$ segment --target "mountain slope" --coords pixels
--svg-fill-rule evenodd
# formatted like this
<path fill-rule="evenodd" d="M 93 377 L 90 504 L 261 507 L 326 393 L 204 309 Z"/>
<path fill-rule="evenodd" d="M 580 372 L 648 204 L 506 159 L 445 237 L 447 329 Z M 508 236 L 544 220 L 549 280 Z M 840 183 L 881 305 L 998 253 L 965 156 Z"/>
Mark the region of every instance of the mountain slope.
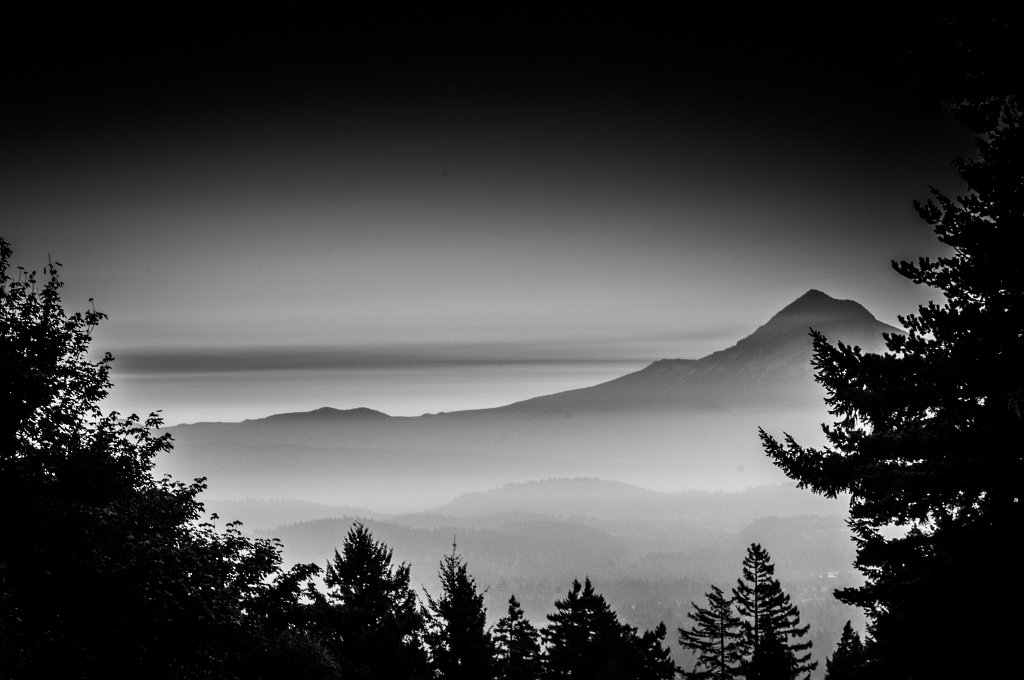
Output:
<path fill-rule="evenodd" d="M 328 408 L 237 423 L 204 423 L 171 428 L 176 450 L 160 461 L 161 470 L 180 478 L 208 476 L 211 495 L 221 498 L 301 498 L 334 505 L 357 505 L 391 513 L 408 512 L 447 502 L 459 494 L 509 483 L 556 477 L 598 477 L 666 492 L 687 489 L 734 490 L 786 481 L 761 450 L 756 428 L 783 429 L 811 445 L 823 444 L 819 424 L 828 417 L 823 405 L 823 392 L 812 378 L 809 326 L 822 331 L 831 339 L 856 344 L 869 351 L 882 349 L 882 333 L 898 331 L 880 322 L 858 304 L 809 291 L 731 347 L 696 360 L 663 360 L 617 379 L 591 387 L 540 397 L 498 408 L 414 417 L 392 417 L 366 408 L 343 411 Z"/>
<path fill-rule="evenodd" d="M 774 404 L 797 405 L 821 403 L 822 394 L 815 384 L 811 367 L 812 348 L 809 332 L 812 327 L 832 340 L 857 345 L 870 352 L 884 351 L 883 334 L 901 331 L 879 321 L 862 306 L 852 300 L 839 300 L 813 289 L 777 313 L 766 323 L 731 347 L 697 360 L 671 359 L 657 361 L 639 371 L 599 385 L 535 398 L 490 411 L 549 413 L 588 410 L 607 410 L 732 408 L 762 404 L 767 400 Z"/>

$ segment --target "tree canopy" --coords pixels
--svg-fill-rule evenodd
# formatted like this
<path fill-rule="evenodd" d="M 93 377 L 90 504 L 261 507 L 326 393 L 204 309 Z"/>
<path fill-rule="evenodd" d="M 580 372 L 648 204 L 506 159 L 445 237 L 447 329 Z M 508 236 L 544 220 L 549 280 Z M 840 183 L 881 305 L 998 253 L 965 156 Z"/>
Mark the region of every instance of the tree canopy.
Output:
<path fill-rule="evenodd" d="M 91 332 L 106 317 L 94 309 L 67 314 L 60 299 L 59 263 L 48 263 L 41 273 L 10 269 L 11 247 L 0 238 L 0 371 L 5 376 L 0 396 L 0 516 L 14 518 L 0 547 L 0 667 L 7 678 L 208 677 L 246 676 L 277 643 L 276 634 L 291 625 L 288 612 L 276 606 L 282 593 L 313 575 L 316 569 L 304 564 L 285 574 L 280 567 L 280 548 L 271 540 L 246 538 L 234 523 L 219 530 L 212 521 L 200 523 L 203 507 L 196 497 L 205 487 L 201 479 L 188 483 L 153 476 L 154 457 L 171 449 L 170 436 L 157 433 L 161 418 L 102 412 L 101 401 L 111 387 L 109 353 L 94 361 L 89 356 Z"/>
<path fill-rule="evenodd" d="M 835 651 L 826 661 L 826 667 L 825 680 L 856 680 L 864 675 L 864 647 L 860 636 L 853 628 L 851 622 L 847 621 L 845 625 Z"/>

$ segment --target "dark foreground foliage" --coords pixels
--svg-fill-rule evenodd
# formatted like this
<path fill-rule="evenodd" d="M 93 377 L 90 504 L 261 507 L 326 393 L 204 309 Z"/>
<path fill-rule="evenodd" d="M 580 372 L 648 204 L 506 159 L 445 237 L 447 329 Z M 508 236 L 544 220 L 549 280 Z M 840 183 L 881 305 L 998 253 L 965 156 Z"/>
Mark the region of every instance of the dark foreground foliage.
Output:
<path fill-rule="evenodd" d="M 482 596 L 461 557 L 454 552 L 441 562 L 442 593 L 423 604 L 409 584 L 409 565 L 392 563 L 392 551 L 358 524 L 352 528 L 324 572 L 325 593 L 313 584 L 322 571 L 315 564 L 282 569 L 279 543 L 246 537 L 236 522 L 218 528 L 216 515 L 203 522 L 202 478 L 189 483 L 154 476 L 155 457 L 172 449 L 168 434 L 159 434 L 160 418 L 104 413 L 100 406 L 110 387 L 111 355 L 89 359 L 91 332 L 105 316 L 93 309 L 69 315 L 62 306 L 58 263 L 47 264 L 41 275 L 10 268 L 11 248 L 0 238 L 0 366 L 4 379 L 0 400 L 0 515 L 14 519 L 0 545 L 0 678 L 323 678 L 530 678 L 578 676 L 581 668 L 593 669 L 592 677 L 655 680 L 674 677 L 676 670 L 664 644 L 665 626 L 642 633 L 620 622 L 593 587 L 576 583 L 565 600 L 559 601 L 543 636 L 524 619 L 515 599 L 493 633 L 487 628 Z"/>
<path fill-rule="evenodd" d="M 88 356 L 91 332 L 104 316 L 95 310 L 69 314 L 62 308 L 57 263 L 48 264 L 41 275 L 10 268 L 11 247 L 0 239 L 0 369 L 4 378 L 0 401 L 0 516 L 13 518 L 0 549 L 0 675 L 7 678 L 120 677 L 184 678 L 262 676 L 275 659 L 303 654 L 316 661 L 320 650 L 290 638 L 296 593 L 317 568 L 304 565 L 282 572 L 278 547 L 272 541 L 246 538 L 233 523 L 223 528 L 199 521 L 203 509 L 196 496 L 205 488 L 201 479 L 188 484 L 152 475 L 155 456 L 170 449 L 169 436 L 155 434 L 161 422 L 155 414 L 146 419 L 101 411 L 100 402 L 110 388 L 110 354 L 92 362 Z"/>
<path fill-rule="evenodd" d="M 1018 632 L 1004 620 L 1023 605 L 1021 589 L 985 586 L 1015 565 L 1015 540 L 1024 519 L 1019 498 L 1024 469 L 1024 271 L 1019 245 L 1024 225 L 1024 83 L 1020 24 L 1005 17 L 986 16 L 980 7 L 960 5 L 924 14 L 915 51 L 925 97 L 944 104 L 976 135 L 977 157 L 955 163 L 968 190 L 953 198 L 937 192 L 917 210 L 949 252 L 940 258 L 894 263 L 895 270 L 914 282 L 938 289 L 945 298 L 901 319 L 908 333 L 888 337 L 885 355 L 863 354 L 858 348 L 831 344 L 820 333 L 812 332 L 817 379 L 826 389 L 834 423 L 826 428 L 827 448 L 805 448 L 788 436 L 781 441 L 761 432 L 766 453 L 800 485 L 826 496 L 851 493 L 850 524 L 858 549 L 856 565 L 866 577 L 865 585 L 836 593 L 842 601 L 865 608 L 869 622 L 862 678 L 995 677 Z"/>

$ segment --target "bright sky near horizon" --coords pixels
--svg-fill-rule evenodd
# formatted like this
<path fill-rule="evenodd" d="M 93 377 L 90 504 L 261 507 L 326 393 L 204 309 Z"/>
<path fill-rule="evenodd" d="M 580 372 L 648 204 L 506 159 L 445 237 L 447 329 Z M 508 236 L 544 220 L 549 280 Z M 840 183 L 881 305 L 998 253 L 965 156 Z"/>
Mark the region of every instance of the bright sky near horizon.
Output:
<path fill-rule="evenodd" d="M 581 33 L 567 42 L 533 26 L 524 46 L 514 42 L 515 28 L 476 27 L 470 37 L 448 27 L 454 47 L 434 49 L 411 18 L 381 45 L 366 40 L 310 56 L 301 51 L 309 36 L 299 29 L 275 48 L 243 38 L 214 50 L 202 35 L 189 48 L 130 44 L 143 64 L 101 53 L 77 69 L 56 59 L 14 79 L 15 105 L 6 114 L 0 159 L 0 232 L 15 248 L 15 265 L 40 269 L 49 255 L 63 263 L 67 305 L 82 309 L 90 296 L 110 318 L 97 332 L 95 345 L 122 358 L 125 372 L 188 371 L 220 352 L 252 351 L 256 359 L 299 352 L 358 363 L 417 361 L 627 361 L 700 356 L 733 343 L 811 287 L 860 302 L 888 324 L 935 296 L 892 273 L 888 261 L 942 252 L 911 206 L 932 185 L 954 192 L 959 185 L 949 162 L 970 151 L 969 140 L 942 112 L 916 108 L 898 57 L 897 31 L 880 31 L 871 44 L 862 41 L 856 20 L 843 29 L 823 22 L 815 35 L 789 26 L 781 17 L 772 40 L 755 36 L 755 24 L 698 38 L 688 48 L 666 39 L 653 24 L 590 26 L 626 41 L 619 51 Z M 46 78 L 81 87 L 61 100 Z M 385 32 L 380 21 L 364 20 L 372 36 Z"/>

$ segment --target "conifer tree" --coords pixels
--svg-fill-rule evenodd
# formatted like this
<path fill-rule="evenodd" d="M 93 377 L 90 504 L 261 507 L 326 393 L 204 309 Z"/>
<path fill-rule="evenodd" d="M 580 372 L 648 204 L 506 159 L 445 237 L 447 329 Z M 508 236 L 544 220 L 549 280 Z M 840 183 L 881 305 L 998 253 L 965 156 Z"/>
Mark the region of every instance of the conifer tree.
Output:
<path fill-rule="evenodd" d="M 540 633 L 525 616 L 519 602 L 513 594 L 509 600 L 507 614 L 498 621 L 494 628 L 494 637 L 496 648 L 497 676 L 499 680 L 537 680 L 541 675 L 542 670 L 540 641 Z"/>
<path fill-rule="evenodd" d="M 555 612 L 547 616 L 549 624 L 542 632 L 546 647 L 545 654 L 546 677 L 554 679 L 583 677 L 602 678 L 611 678 L 627 670 L 622 666 L 626 656 L 622 627 L 617 618 L 600 594 L 596 593 L 588 577 L 583 585 L 577 580 L 573 581 L 572 588 L 564 598 L 555 602 Z"/>
<path fill-rule="evenodd" d="M 474 579 L 469 576 L 466 562 L 456 552 L 456 546 L 453 541 L 452 554 L 444 556 L 439 569 L 442 593 L 436 600 L 427 593 L 427 608 L 428 626 L 424 637 L 431 655 L 433 664 L 443 680 L 489 680 L 495 677 L 495 644 L 486 626 L 486 610 L 483 604 L 483 594 L 478 592 Z"/>
<path fill-rule="evenodd" d="M 660 622 L 655 628 L 638 635 L 635 628 L 633 634 L 638 650 L 639 659 L 636 677 L 640 680 L 671 680 L 676 677 L 681 670 L 675 663 L 671 655 L 671 651 L 665 644 L 667 629 L 664 622 Z"/>
<path fill-rule="evenodd" d="M 977 588 L 1016 563 L 1014 540 L 1024 522 L 1019 485 L 1024 476 L 1024 276 L 1019 241 L 1024 223 L 1024 77 L 1021 24 L 1008 14 L 996 17 L 975 5 L 944 3 L 922 15 L 913 52 L 924 95 L 945 106 L 976 135 L 977 156 L 955 164 L 967 190 L 954 198 L 933 189 L 932 200 L 915 206 L 946 250 L 942 256 L 892 264 L 896 271 L 913 282 L 936 289 L 943 298 L 899 319 L 907 333 L 887 336 L 885 354 L 867 354 L 812 331 L 816 379 L 825 387 L 832 424 L 825 427 L 827 446 L 807 449 L 787 434 L 780 441 L 761 431 L 764 448 L 773 461 L 802 487 L 830 497 L 850 493 L 850 526 L 857 544 L 856 567 L 866 576 L 864 585 L 836 592 L 841 601 L 864 608 L 868 618 L 867 673 L 876 678 L 992 677 L 1001 673 L 995 665 L 1016 642 L 1016 631 L 1000 622 L 1005 614 L 1024 607 L 1021 589 L 1009 587 L 980 592 Z"/>
<path fill-rule="evenodd" d="M 564 599 L 555 601 L 556 612 L 548 615 L 549 625 L 542 631 L 545 642 L 545 678 L 589 678 L 595 680 L 668 680 L 675 677 L 676 669 L 663 645 L 666 630 L 663 625 L 639 637 L 636 629 L 620 622 L 603 597 L 596 593 L 588 577 L 583 585 L 574 579 L 572 588 Z"/>
<path fill-rule="evenodd" d="M 738 613 L 743 617 L 746 634 L 746 657 L 755 668 L 770 667 L 774 669 L 779 667 L 774 660 L 779 656 L 777 646 L 783 649 L 787 660 L 789 675 L 784 677 L 795 678 L 803 674 L 808 674 L 817 667 L 817 662 L 810 662 L 811 641 L 799 641 L 808 633 L 809 625 L 800 626 L 799 610 L 774 576 L 775 568 L 768 552 L 756 543 L 749 546 L 742 565 L 742 575 L 733 591 L 733 596 Z M 753 673 L 748 667 L 744 674 L 749 676 Z"/>
<path fill-rule="evenodd" d="M 796 677 L 797 673 L 793 656 L 780 636 L 770 622 L 765 625 L 760 637 L 760 643 L 753 651 L 749 659 L 745 660 L 743 668 L 744 672 L 743 676 L 745 680 L 790 680 Z"/>
<path fill-rule="evenodd" d="M 832 656 L 826 660 L 826 667 L 825 680 L 855 680 L 864 677 L 864 647 L 859 635 L 853 628 L 850 621 L 847 621 L 836 649 Z"/>
<path fill-rule="evenodd" d="M 719 587 L 712 585 L 712 592 L 706 593 L 708 608 L 701 607 L 691 602 L 692 610 L 687 616 L 695 623 L 690 630 L 679 628 L 679 643 L 697 653 L 695 668 L 688 676 L 700 680 L 727 680 L 740 677 L 745 643 L 741 622 L 733 610 L 733 599 L 726 597 Z"/>
<path fill-rule="evenodd" d="M 318 600 L 319 615 L 315 626 L 342 667 L 344 677 L 379 680 L 396 677 L 412 680 L 433 677 L 422 639 L 424 623 L 415 593 L 409 586 L 409 564 L 393 565 L 393 550 L 382 542 L 376 541 L 364 525 L 357 523 L 348 532 L 340 553 L 336 550 L 332 561 L 328 564 L 324 581 L 329 593 Z"/>

